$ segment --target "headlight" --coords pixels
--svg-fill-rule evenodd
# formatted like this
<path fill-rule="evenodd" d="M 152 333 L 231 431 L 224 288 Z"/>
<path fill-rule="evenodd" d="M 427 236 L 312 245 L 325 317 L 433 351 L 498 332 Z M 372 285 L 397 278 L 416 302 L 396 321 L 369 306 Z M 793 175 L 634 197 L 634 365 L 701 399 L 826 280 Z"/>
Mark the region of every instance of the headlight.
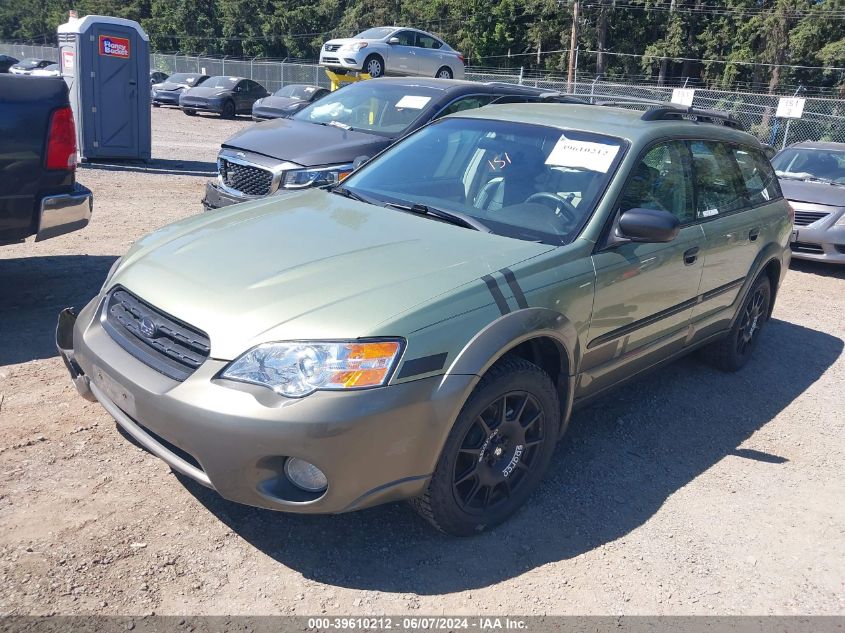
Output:
<path fill-rule="evenodd" d="M 340 51 L 354 51 L 356 52 L 362 49 L 367 48 L 368 44 L 367 42 L 357 42 L 355 43 L 348 43 L 343 45 L 340 49 Z"/>
<path fill-rule="evenodd" d="M 254 103 L 254 105 L 260 105 L 262 103 L 263 99 L 264 98 L 258 98 Z"/>
<path fill-rule="evenodd" d="M 845 226 L 845 211 L 843 211 L 843 212 L 835 223 L 834 226 Z"/>
<path fill-rule="evenodd" d="M 297 189 L 309 187 L 336 183 L 348 176 L 354 168 L 350 162 L 349 164 L 337 165 L 315 168 L 308 168 L 289 171 L 285 172 L 282 184 L 283 188 L 288 189 Z"/>
<path fill-rule="evenodd" d="M 303 397 L 317 390 L 340 390 L 382 386 L 388 381 L 402 350 L 402 343 L 398 340 L 367 342 L 293 342 L 262 344 L 250 350 L 229 365 L 221 374 L 222 378 L 265 386 L 281 395 L 289 397 Z"/>

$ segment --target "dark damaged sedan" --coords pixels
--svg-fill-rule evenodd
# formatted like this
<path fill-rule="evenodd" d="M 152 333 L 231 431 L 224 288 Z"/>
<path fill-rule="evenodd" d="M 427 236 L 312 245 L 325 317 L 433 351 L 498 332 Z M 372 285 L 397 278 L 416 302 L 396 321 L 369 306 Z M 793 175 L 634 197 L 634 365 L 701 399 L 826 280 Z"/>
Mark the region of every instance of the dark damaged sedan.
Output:
<path fill-rule="evenodd" d="M 232 118 L 237 114 L 251 114 L 252 108 L 255 101 L 268 95 L 266 88 L 254 81 L 239 77 L 216 76 L 208 79 L 202 85 L 185 91 L 180 97 L 179 104 L 184 113 L 188 115 L 194 115 L 199 111 L 214 112 L 225 118 Z"/>
<path fill-rule="evenodd" d="M 292 84 L 281 88 L 269 96 L 258 100 L 253 104 L 252 117 L 256 121 L 291 117 L 311 103 L 329 94 L 330 90 L 314 85 Z"/>
<path fill-rule="evenodd" d="M 153 107 L 168 106 L 179 107 L 179 98 L 183 91 L 200 85 L 208 79 L 208 75 L 197 73 L 177 73 L 172 75 L 162 82 L 151 85 L 151 95 Z"/>
<path fill-rule="evenodd" d="M 203 204 L 207 210 L 279 193 L 337 182 L 351 172 L 354 166 L 373 157 L 403 136 L 444 115 L 481 107 L 500 97 L 535 97 L 543 91 L 523 86 L 413 77 L 409 78 L 382 78 L 348 85 L 311 104 L 290 118 L 259 123 L 227 139 L 218 155 L 218 179 L 208 183 Z"/>

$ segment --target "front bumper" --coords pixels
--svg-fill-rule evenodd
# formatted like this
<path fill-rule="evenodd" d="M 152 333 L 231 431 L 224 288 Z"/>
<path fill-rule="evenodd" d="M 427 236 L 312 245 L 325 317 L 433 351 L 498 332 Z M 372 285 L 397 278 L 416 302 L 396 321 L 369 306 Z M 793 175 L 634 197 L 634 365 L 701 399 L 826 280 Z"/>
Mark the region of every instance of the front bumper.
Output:
<path fill-rule="evenodd" d="M 323 50 L 320 55 L 320 65 L 326 66 L 330 68 L 338 68 L 356 71 L 361 71 L 368 52 L 373 52 L 363 49 L 357 52 L 351 51 L 338 51 L 330 52 Z"/>
<path fill-rule="evenodd" d="M 835 226 L 835 217 L 806 226 L 798 226 L 794 227 L 790 245 L 793 258 L 814 261 L 837 264 L 845 264 L 845 226 Z"/>
<path fill-rule="evenodd" d="M 181 91 L 159 91 L 152 96 L 152 103 L 160 105 L 174 106 L 178 107 L 181 94 Z"/>
<path fill-rule="evenodd" d="M 289 118 L 299 110 L 286 111 L 280 109 L 257 106 L 252 109 L 252 118 L 256 121 L 261 121 L 282 118 Z"/>
<path fill-rule="evenodd" d="M 206 183 L 205 195 L 202 201 L 203 206 L 205 210 L 215 209 L 252 200 L 254 198 L 239 197 L 231 194 L 223 190 L 218 184 L 216 180 L 211 180 Z"/>
<path fill-rule="evenodd" d="M 424 490 L 455 417 L 478 378 L 471 376 L 436 377 L 374 389 L 348 392 L 318 392 L 302 399 L 285 399 L 264 388 L 223 381 L 216 377 L 228 362 L 210 359 L 182 383 L 173 381 L 137 360 L 110 338 L 98 320 L 102 297 L 97 297 L 84 308 L 77 319 L 69 310 L 61 313 L 57 330 L 56 343 L 78 390 L 85 398 L 98 400 L 124 430 L 175 470 L 211 488 L 229 500 L 263 508 L 303 513 L 332 513 L 348 511 L 418 495 Z M 283 470 L 286 457 L 298 457 L 316 465 L 328 476 L 329 489 L 314 496 L 297 490 L 286 480 Z"/>
<path fill-rule="evenodd" d="M 216 100 L 191 98 L 179 98 L 179 108 L 192 110 L 212 112 L 220 114 L 223 112 L 223 106 L 225 102 L 225 99 Z"/>
<path fill-rule="evenodd" d="M 47 196 L 41 200 L 39 226 L 35 241 L 42 241 L 86 227 L 91 217 L 93 204 L 93 195 L 91 191 L 76 182 L 73 192 L 69 193 Z"/>

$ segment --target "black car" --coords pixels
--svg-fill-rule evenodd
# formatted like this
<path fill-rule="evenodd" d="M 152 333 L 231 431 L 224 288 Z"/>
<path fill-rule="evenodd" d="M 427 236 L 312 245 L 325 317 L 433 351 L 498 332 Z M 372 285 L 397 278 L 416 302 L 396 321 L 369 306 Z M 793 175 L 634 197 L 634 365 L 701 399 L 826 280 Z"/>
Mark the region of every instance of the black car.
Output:
<path fill-rule="evenodd" d="M 288 118 L 308 105 L 330 93 L 328 89 L 313 85 L 291 84 L 281 88 L 269 96 L 258 100 L 253 104 L 252 115 L 253 119 L 257 121 L 279 118 Z"/>
<path fill-rule="evenodd" d="M 169 75 L 164 72 L 156 70 L 150 70 L 150 85 L 151 87 L 155 84 L 163 83 L 168 79 Z"/>
<path fill-rule="evenodd" d="M 189 89 L 182 93 L 179 100 L 179 104 L 185 114 L 194 115 L 199 111 L 215 112 L 224 118 L 231 118 L 240 113 L 251 114 L 253 105 L 256 100 L 268 96 L 267 90 L 261 85 L 254 81 L 240 77 L 216 76 L 208 79 L 200 86 Z"/>
<path fill-rule="evenodd" d="M 151 88 L 152 107 L 159 107 L 165 105 L 179 107 L 179 97 L 184 90 L 200 85 L 210 77 L 200 73 L 177 73 L 172 75 L 161 83 L 154 84 Z"/>
<path fill-rule="evenodd" d="M 0 55 L 0 73 L 8 73 L 11 66 L 18 63 L 19 59 L 6 55 Z"/>
<path fill-rule="evenodd" d="M 46 67 L 55 63 L 54 61 L 41 59 L 29 58 L 30 59 L 25 59 L 13 64 L 9 67 L 9 71 L 11 74 L 28 75 L 32 73 L 32 71 Z"/>
<path fill-rule="evenodd" d="M 525 98 L 537 97 L 543 91 L 525 86 L 415 77 L 411 78 L 378 78 L 350 84 L 309 105 L 289 119 L 278 119 L 256 124 L 225 141 L 218 155 L 218 180 L 208 182 L 203 203 L 206 208 L 216 208 L 288 190 L 294 190 L 336 182 L 352 171 L 354 165 L 374 156 L 402 137 L 440 116 L 483 106 L 500 97 Z"/>

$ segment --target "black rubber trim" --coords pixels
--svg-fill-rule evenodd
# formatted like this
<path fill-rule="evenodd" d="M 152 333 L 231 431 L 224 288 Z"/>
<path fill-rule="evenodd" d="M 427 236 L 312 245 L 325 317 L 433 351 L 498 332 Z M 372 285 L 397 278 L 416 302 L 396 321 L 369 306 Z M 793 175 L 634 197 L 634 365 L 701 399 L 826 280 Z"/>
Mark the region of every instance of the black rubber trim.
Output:
<path fill-rule="evenodd" d="M 494 300 L 502 315 L 506 315 L 511 311 L 503 294 L 494 278 L 490 275 L 483 275 L 481 278 L 487 286 Z"/>
<path fill-rule="evenodd" d="M 526 297 L 513 272 L 510 268 L 504 267 L 500 271 L 505 278 L 516 300 L 519 307 L 520 308 L 524 309 L 529 307 Z"/>
<path fill-rule="evenodd" d="M 592 340 L 587 344 L 587 349 L 591 349 L 597 346 L 627 335 L 637 330 L 691 308 L 698 304 L 722 294 L 742 285 L 746 281 L 746 276 L 718 287 L 691 299 L 611 331 Z"/>
<path fill-rule="evenodd" d="M 404 363 L 396 379 L 401 379 L 417 375 L 428 373 L 442 369 L 445 363 L 448 353 L 443 353 L 436 354 L 409 360 Z"/>

